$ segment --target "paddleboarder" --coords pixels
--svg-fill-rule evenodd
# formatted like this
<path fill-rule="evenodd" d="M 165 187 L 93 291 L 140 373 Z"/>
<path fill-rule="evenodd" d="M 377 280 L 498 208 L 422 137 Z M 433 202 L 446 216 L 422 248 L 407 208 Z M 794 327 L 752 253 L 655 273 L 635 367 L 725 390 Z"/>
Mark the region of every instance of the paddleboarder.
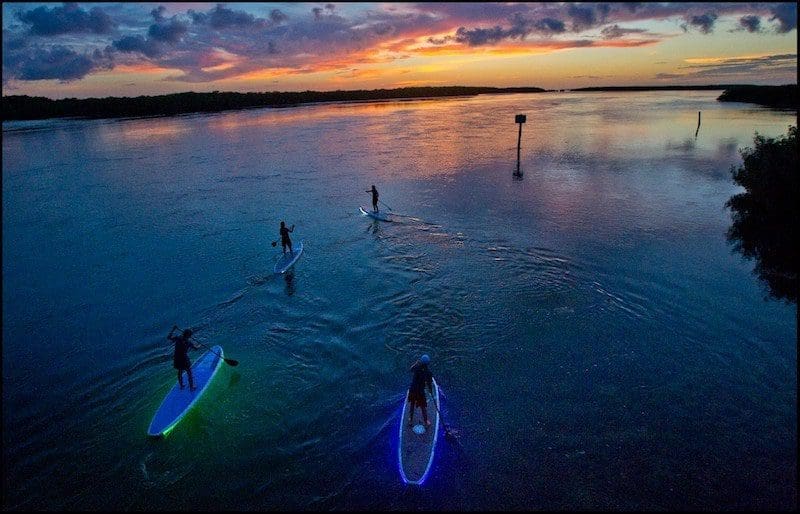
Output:
<path fill-rule="evenodd" d="M 180 336 L 173 336 L 174 331 L 178 328 L 175 324 L 166 339 L 173 340 L 175 345 L 173 365 L 177 372 L 178 382 L 182 390 L 184 386 L 182 376 L 183 370 L 187 373 L 190 391 L 194 391 L 195 389 L 191 368 L 191 364 L 188 355 L 189 348 L 197 349 L 200 348 L 189 340 L 193 333 L 191 329 L 185 329 Z"/>
<path fill-rule="evenodd" d="M 279 231 L 281 238 L 281 242 L 283 250 L 283 254 L 285 255 L 287 245 L 291 254 L 293 254 L 292 243 L 288 233 L 293 232 L 294 228 L 294 223 L 291 228 L 287 228 L 284 221 L 280 221 L 280 227 Z"/>
<path fill-rule="evenodd" d="M 378 206 L 378 202 L 379 194 L 377 190 L 373 184 L 370 190 L 366 190 L 365 192 L 372 193 L 372 197 L 373 211 L 377 213 L 378 212 L 379 212 Z"/>
<path fill-rule="evenodd" d="M 414 411 L 417 406 L 421 409 L 424 424 L 427 428 L 432 425 L 427 416 L 427 404 L 425 392 L 426 385 L 431 395 L 433 395 L 432 374 L 427 366 L 430 361 L 429 355 L 425 354 L 411 366 L 410 370 L 414 373 L 409 390 L 408 396 L 410 412 L 409 413 L 409 427 L 413 427 L 413 421 Z"/>

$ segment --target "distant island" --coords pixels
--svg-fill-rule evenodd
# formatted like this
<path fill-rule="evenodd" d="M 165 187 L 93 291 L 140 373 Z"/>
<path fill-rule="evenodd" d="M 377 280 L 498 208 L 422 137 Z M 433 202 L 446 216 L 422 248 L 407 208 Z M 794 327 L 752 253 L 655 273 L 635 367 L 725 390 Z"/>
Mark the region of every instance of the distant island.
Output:
<path fill-rule="evenodd" d="M 663 91 L 702 90 L 723 90 L 738 86 L 736 85 L 671 85 L 669 86 L 600 86 L 572 89 L 569 91 L 584 92 L 596 91 L 600 92 L 649 91 Z"/>
<path fill-rule="evenodd" d="M 104 118 L 170 116 L 182 114 L 271 107 L 276 108 L 323 102 L 353 102 L 469 96 L 485 94 L 537 93 L 554 91 L 536 87 L 489 87 L 448 86 L 444 87 L 411 87 L 394 89 L 285 92 L 244 93 L 215 91 L 208 93 L 189 92 L 154 96 L 92 98 L 84 99 L 69 98 L 56 100 L 43 97 L 34 97 L 23 95 L 3 96 L 2 101 L 2 121 L 32 120 L 55 118 Z M 775 86 L 733 85 L 701 85 L 697 86 L 624 86 L 590 87 L 558 91 L 575 92 L 725 90 L 717 100 L 747 102 L 781 108 L 797 108 L 797 85 Z"/>
<path fill-rule="evenodd" d="M 360 90 L 320 92 L 316 91 L 248 93 L 224 92 L 199 93 L 191 92 L 153 96 L 93 98 L 83 99 L 70 98 L 54 100 L 43 97 L 32 97 L 25 95 L 3 96 L 2 121 L 72 117 L 89 118 L 102 118 L 164 116 L 201 112 L 216 112 L 230 110 L 271 107 L 287 107 L 320 102 L 349 102 L 461 96 L 472 96 L 481 94 L 530 93 L 546 92 L 539 87 L 511 87 L 505 88 L 487 87 L 450 86 L 446 87 L 411 87 L 395 89 Z"/>

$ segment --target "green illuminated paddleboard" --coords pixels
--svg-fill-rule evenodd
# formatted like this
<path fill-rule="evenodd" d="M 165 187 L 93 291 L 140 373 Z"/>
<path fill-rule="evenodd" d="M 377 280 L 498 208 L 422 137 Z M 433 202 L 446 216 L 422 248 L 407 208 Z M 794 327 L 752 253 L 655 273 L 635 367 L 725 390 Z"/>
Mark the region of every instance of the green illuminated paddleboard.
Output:
<path fill-rule="evenodd" d="M 184 377 L 184 386 L 182 390 L 177 382 L 166 396 L 153 418 L 148 431 L 149 436 L 157 437 L 164 436 L 180 421 L 203 394 L 221 365 L 224 357 L 222 348 L 216 344 L 211 350 L 200 356 L 192 366 L 193 381 L 196 387 L 194 391 L 189 391 L 188 377 Z"/>

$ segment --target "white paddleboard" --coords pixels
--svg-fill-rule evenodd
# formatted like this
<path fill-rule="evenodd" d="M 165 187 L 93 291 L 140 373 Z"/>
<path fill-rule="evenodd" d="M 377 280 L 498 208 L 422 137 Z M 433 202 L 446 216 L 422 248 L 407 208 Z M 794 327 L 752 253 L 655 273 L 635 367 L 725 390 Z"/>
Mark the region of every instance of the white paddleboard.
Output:
<path fill-rule="evenodd" d="M 401 416 L 398 449 L 399 468 L 402 480 L 408 484 L 421 485 L 427 477 L 433 461 L 439 428 L 439 414 L 435 405 L 439 405 L 439 390 L 436 381 L 432 378 L 433 396 L 425 389 L 427 404 L 427 416 L 431 423 L 431 427 L 424 427 L 420 408 L 415 408 L 413 428 L 408 426 L 409 406 L 408 394 L 407 392 Z"/>
<path fill-rule="evenodd" d="M 277 262 L 275 263 L 274 270 L 275 273 L 283 273 L 289 269 L 299 258 L 303 251 L 303 241 L 293 245 L 293 252 L 286 251 L 286 253 L 281 255 Z"/>
<path fill-rule="evenodd" d="M 199 357 L 192 366 L 192 371 L 195 390 L 190 392 L 187 376 L 184 372 L 184 386 L 182 390 L 177 382 L 171 389 L 156 412 L 148 430 L 148 436 L 166 436 L 169 432 L 186 414 L 202 395 L 221 365 L 224 357 L 222 348 L 217 345 Z"/>
<path fill-rule="evenodd" d="M 378 220 L 390 222 L 389 214 L 381 212 L 376 212 L 367 209 L 361 206 L 359 208 L 362 214 L 366 215 Z"/>

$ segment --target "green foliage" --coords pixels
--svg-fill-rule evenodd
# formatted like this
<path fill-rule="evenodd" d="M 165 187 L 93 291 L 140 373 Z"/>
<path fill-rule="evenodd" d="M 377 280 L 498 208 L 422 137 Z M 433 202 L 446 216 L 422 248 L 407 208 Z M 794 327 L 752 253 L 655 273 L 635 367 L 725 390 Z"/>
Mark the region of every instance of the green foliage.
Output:
<path fill-rule="evenodd" d="M 718 98 L 718 101 L 748 102 L 772 107 L 798 109 L 798 91 L 797 84 L 792 85 L 772 86 L 742 85 L 732 86 L 724 91 Z"/>
<path fill-rule="evenodd" d="M 730 198 L 725 206 L 731 208 L 733 221 L 728 233 L 728 239 L 746 258 L 757 260 L 754 273 L 767 282 L 771 294 L 777 298 L 797 303 L 798 293 L 798 267 L 800 260 L 798 233 L 800 217 L 800 172 L 798 165 L 797 126 L 791 126 L 787 135 L 776 139 L 766 138 L 756 133 L 753 147 L 742 150 L 743 166 L 731 169 L 734 181 L 747 190 Z"/>

